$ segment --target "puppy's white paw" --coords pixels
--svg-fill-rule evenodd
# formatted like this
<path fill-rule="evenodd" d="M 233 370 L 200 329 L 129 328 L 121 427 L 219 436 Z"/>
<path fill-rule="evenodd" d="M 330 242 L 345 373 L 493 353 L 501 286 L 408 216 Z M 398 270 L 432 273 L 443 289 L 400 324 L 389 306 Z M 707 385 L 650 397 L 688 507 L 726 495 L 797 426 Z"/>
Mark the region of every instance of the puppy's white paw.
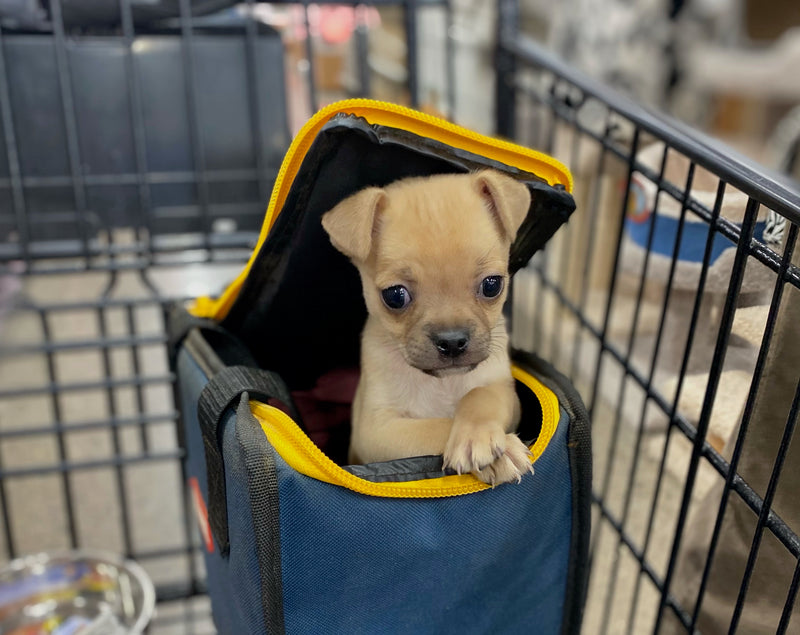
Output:
<path fill-rule="evenodd" d="M 444 466 L 462 474 L 469 472 L 476 472 L 488 467 L 506 452 L 507 436 L 501 427 L 485 425 L 483 426 L 454 426 L 445 448 L 444 455 Z"/>
<path fill-rule="evenodd" d="M 516 434 L 510 433 L 506 435 L 505 451 L 493 463 L 482 469 L 473 472 L 475 476 L 484 482 L 494 486 L 504 483 L 515 481 L 519 483 L 524 474 L 535 472 L 530 460 L 531 455 L 529 450 Z"/>

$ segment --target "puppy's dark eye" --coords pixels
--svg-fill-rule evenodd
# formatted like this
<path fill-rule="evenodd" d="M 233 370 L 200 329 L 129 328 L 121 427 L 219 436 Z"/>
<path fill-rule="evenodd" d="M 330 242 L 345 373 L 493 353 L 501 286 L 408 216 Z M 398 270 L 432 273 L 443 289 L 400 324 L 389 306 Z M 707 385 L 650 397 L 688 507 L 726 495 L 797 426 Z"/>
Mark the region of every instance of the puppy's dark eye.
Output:
<path fill-rule="evenodd" d="M 383 301 L 389 309 L 397 310 L 402 309 L 409 305 L 411 301 L 411 296 L 407 288 L 399 284 L 380 291 Z"/>
<path fill-rule="evenodd" d="M 488 276 L 482 280 L 479 290 L 479 295 L 486 298 L 495 298 L 502 292 L 503 288 L 504 280 L 502 276 Z"/>

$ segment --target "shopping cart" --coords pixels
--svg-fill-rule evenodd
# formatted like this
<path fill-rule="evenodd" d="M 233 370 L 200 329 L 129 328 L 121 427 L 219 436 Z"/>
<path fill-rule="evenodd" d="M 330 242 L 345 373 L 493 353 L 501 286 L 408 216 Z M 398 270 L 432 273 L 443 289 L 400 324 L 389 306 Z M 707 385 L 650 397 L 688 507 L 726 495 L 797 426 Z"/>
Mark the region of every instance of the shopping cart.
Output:
<path fill-rule="evenodd" d="M 328 2 L 264 5 L 250 1 L 220 18 L 191 15 L 198 2 L 177 1 L 173 18 L 148 19 L 128 0 L 106 22 L 76 31 L 67 3 L 50 0 L 51 30 L 0 34 L 0 558 L 48 550 L 94 547 L 120 553 L 141 563 L 156 584 L 158 606 L 151 633 L 212 633 L 193 509 L 187 492 L 164 326 L 166 307 L 174 301 L 217 292 L 237 273 L 252 249 L 277 168 L 298 121 L 334 97 L 373 94 L 465 119 L 460 92 L 476 80 L 456 73 L 467 51 L 447 0 L 402 0 L 356 3 L 342 43 L 318 34 L 318 16 Z M 797 509 L 786 503 L 798 469 L 792 438 L 800 400 L 797 351 L 790 332 L 800 281 L 794 249 L 800 217 L 800 200 L 795 187 L 676 122 L 647 110 L 573 70 L 520 34 L 517 2 L 496 2 L 498 43 L 494 60 L 496 132 L 562 158 L 573 171 L 579 208 L 569 225 L 516 278 L 512 318 L 514 343 L 542 355 L 571 377 L 592 409 L 595 463 L 592 575 L 584 625 L 585 633 L 713 630 L 708 619 L 740 632 L 791 632 L 800 574 Z M 690 261 L 682 247 L 699 232 L 699 245 Z M 763 612 L 764 590 L 779 598 Z M 376 13 L 386 30 L 374 33 Z"/>
<path fill-rule="evenodd" d="M 517 284 L 516 306 L 515 335 L 570 374 L 583 393 L 592 416 L 595 465 L 592 571 L 584 632 L 795 632 L 798 626 L 791 613 L 797 602 L 800 515 L 796 503 L 798 443 L 791 444 L 800 404 L 796 339 L 799 260 L 794 250 L 800 216 L 798 184 L 770 172 L 677 121 L 651 111 L 578 73 L 518 33 L 515 2 L 501 2 L 498 99 L 498 131 L 567 159 L 578 185 L 579 217 L 529 267 L 528 285 Z"/>

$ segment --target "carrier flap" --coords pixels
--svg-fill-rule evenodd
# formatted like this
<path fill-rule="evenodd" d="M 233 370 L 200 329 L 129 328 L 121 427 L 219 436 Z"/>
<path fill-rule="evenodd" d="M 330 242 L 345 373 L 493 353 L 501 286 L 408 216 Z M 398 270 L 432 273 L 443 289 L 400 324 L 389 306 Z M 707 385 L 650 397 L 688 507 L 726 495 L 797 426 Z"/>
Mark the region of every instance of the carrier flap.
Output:
<path fill-rule="evenodd" d="M 394 104 L 364 99 L 353 99 L 334 103 L 319 111 L 298 133 L 286 154 L 276 180 L 256 248 L 244 269 L 219 298 L 199 297 L 192 312 L 196 315 L 221 320 L 228 314 L 261 249 L 277 217 L 288 210 L 297 212 L 285 204 L 297 183 L 297 177 L 316 143 L 318 134 L 333 120 L 345 116 L 361 119 L 366 126 L 392 128 L 399 132 L 407 132 L 411 137 L 433 141 L 440 146 L 442 158 L 460 155 L 462 160 L 455 160 L 449 169 L 426 171 L 424 167 L 408 170 L 406 166 L 383 162 L 384 170 L 390 165 L 389 173 L 382 176 L 369 174 L 369 167 L 363 159 L 353 158 L 362 165 L 340 165 L 341 171 L 352 170 L 363 178 L 354 185 L 343 182 L 338 189 L 343 192 L 329 207 L 363 187 L 388 183 L 403 177 L 490 167 L 505 171 L 519 178 L 532 177 L 561 195 L 539 197 L 539 205 L 535 193 L 529 218 L 520 230 L 516 248 L 512 250 L 512 271 L 521 265 L 550 238 L 556 229 L 567 220 L 576 206 L 570 194 L 573 186 L 572 176 L 565 166 L 550 156 L 505 140 L 485 136 L 439 118 Z M 513 255 L 525 241 L 533 244 L 524 251 L 531 251 L 523 261 L 524 254 Z M 419 149 L 423 155 L 426 151 L 411 141 L 407 147 Z"/>
<path fill-rule="evenodd" d="M 321 216 L 343 199 L 368 186 L 383 186 L 401 178 L 446 173 L 463 173 L 489 167 L 500 170 L 525 183 L 532 192 L 531 208 L 511 252 L 510 271 L 519 268 L 543 245 L 574 210 L 569 173 L 560 163 L 545 155 L 499 140 L 491 139 L 430 116 L 393 105 L 355 99 L 328 107 L 311 120 L 295 139 L 278 176 L 259 242 L 246 268 L 217 301 L 202 297 L 193 308 L 194 315 L 215 319 L 242 340 L 263 367 L 279 373 L 293 390 L 307 388 L 331 369 L 358 365 L 359 335 L 366 316 L 358 273 L 349 261 L 332 246 L 320 223 Z"/>

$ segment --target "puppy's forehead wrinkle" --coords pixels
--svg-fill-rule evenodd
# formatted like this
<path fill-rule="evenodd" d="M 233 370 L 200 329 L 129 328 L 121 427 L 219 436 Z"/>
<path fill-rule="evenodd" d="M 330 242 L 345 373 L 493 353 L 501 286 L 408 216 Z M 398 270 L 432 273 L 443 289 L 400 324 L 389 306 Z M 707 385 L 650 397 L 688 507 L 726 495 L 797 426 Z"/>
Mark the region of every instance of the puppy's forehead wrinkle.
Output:
<path fill-rule="evenodd" d="M 457 210 L 457 216 L 470 223 L 480 219 L 486 220 L 486 227 L 494 225 L 491 214 L 487 213 L 485 202 L 472 187 L 461 179 L 435 177 L 413 184 L 409 181 L 405 183 L 401 182 L 387 188 L 388 200 L 384 210 L 388 216 L 395 217 L 426 229 L 443 231 L 453 226 L 453 214 L 442 213 L 444 209 Z"/>
<path fill-rule="evenodd" d="M 414 271 L 410 266 L 398 266 L 397 262 L 387 259 L 382 259 L 378 258 L 376 269 L 377 273 L 376 280 L 379 286 L 384 286 L 398 284 L 414 284 L 418 281 Z"/>
<path fill-rule="evenodd" d="M 489 249 L 477 260 L 476 267 L 479 275 L 485 272 L 490 272 L 497 275 L 504 275 L 507 267 L 507 258 L 503 258 L 500 254 L 494 253 L 494 251 Z"/>

